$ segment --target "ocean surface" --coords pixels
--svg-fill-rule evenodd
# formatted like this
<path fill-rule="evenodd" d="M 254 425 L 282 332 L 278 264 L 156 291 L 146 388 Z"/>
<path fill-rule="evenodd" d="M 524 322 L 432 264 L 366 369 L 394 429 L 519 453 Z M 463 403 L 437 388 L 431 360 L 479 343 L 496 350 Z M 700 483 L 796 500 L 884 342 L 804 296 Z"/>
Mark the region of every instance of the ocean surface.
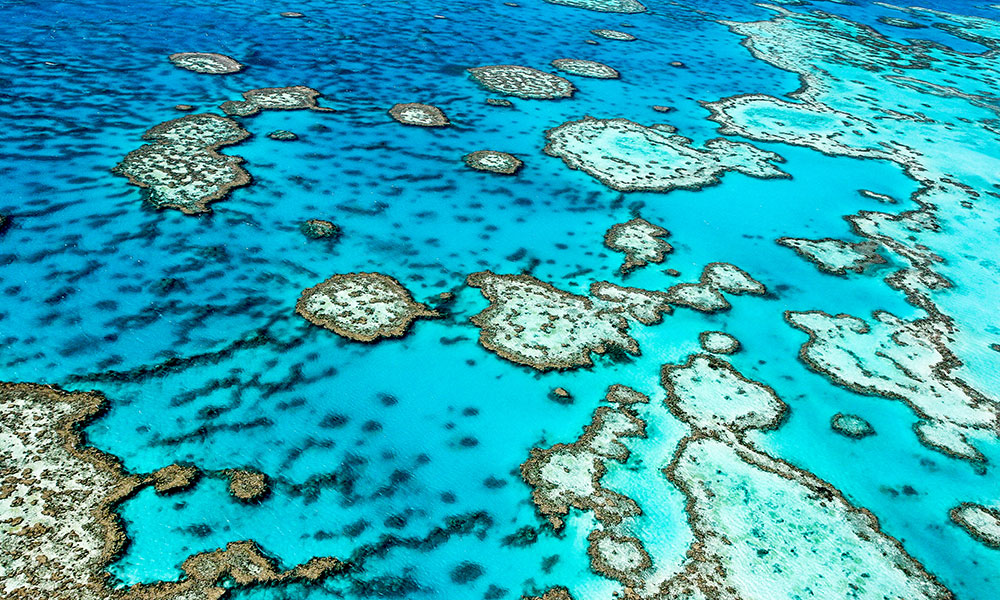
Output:
<path fill-rule="evenodd" d="M 1000 8 L 962 0 L 922 4 L 942 13 L 900 10 L 880 3 L 815 1 L 769 7 L 742 0 L 645 0 L 646 12 L 622 15 L 532 0 L 436 2 L 246 1 L 0 1 L 0 214 L 10 219 L 0 236 L 0 381 L 43 383 L 104 393 L 111 408 L 86 428 L 86 441 L 142 474 L 179 461 L 207 470 L 249 468 L 268 474 L 272 493 L 258 504 L 233 501 L 222 478 L 204 478 L 190 490 L 165 497 L 145 488 L 118 508 L 131 544 L 108 568 L 116 585 L 178 580 L 185 557 L 249 538 L 286 567 L 323 555 L 356 560 L 359 569 L 312 584 L 232 590 L 232 598 L 517 598 L 565 585 L 577 600 L 612 598 L 622 585 L 591 570 L 587 549 L 593 514 L 573 509 L 559 532 L 539 516 L 519 469 L 532 449 L 576 441 L 611 384 L 624 384 L 652 398 L 641 410 L 648 436 L 624 441 L 633 454 L 627 463 L 610 463 L 604 484 L 634 499 L 644 510 L 633 529 L 661 569 L 678 570 L 693 539 L 683 495 L 662 473 L 688 427 L 664 408 L 659 368 L 700 352 L 699 332 L 726 331 L 743 346 L 727 360 L 746 377 L 769 385 L 790 408 L 780 428 L 749 434 L 758 448 L 828 482 L 878 518 L 881 528 L 961 600 L 1000 598 L 1000 554 L 949 520 L 949 510 L 964 502 L 1000 507 L 1000 440 L 988 430 L 969 433 L 983 460 L 965 461 L 921 444 L 912 427 L 922 416 L 900 399 L 841 386 L 799 358 L 808 335 L 788 324 L 784 311 L 822 311 L 870 320 L 875 310 L 913 321 L 928 313 L 884 280 L 905 265 L 899 256 L 842 276 L 822 272 L 776 238 L 859 240 L 844 215 L 917 210 L 922 181 L 897 161 L 813 148 L 761 120 L 776 139 L 725 134 L 781 156 L 788 178 L 764 179 L 730 171 L 702 189 L 621 192 L 543 152 L 546 131 L 584 116 L 673 126 L 697 147 L 721 134 L 705 103 L 750 93 L 791 101 L 801 77 L 755 54 L 728 24 L 773 20 L 780 10 L 803 16 L 796 28 L 818 27 L 808 16 L 873 28 L 890 45 L 920 39 L 929 53 L 980 57 L 974 69 L 944 59 L 910 75 L 938 85 L 868 89 L 870 104 L 924 116 L 878 129 L 873 145 L 907 145 L 974 197 L 974 205 L 936 199 L 938 228 L 912 234 L 940 259 L 932 267 L 952 284 L 927 293 L 953 325 L 946 344 L 960 362 L 954 374 L 994 403 L 1000 383 L 998 302 L 1000 206 L 1000 69 L 990 44 L 1000 47 Z M 660 291 L 697 278 L 711 262 L 732 262 L 768 287 L 767 296 L 727 295 L 731 310 L 708 314 L 679 306 L 658 325 L 629 328 L 642 353 L 595 355 L 593 367 L 541 371 L 506 360 L 481 346 L 471 318 L 489 303 L 464 281 L 473 272 L 526 273 L 571 293 L 584 294 L 595 280 Z M 329 111 L 271 111 L 236 119 L 252 136 L 219 152 L 243 157 L 253 180 L 196 216 L 150 206 L 144 191 L 111 171 L 151 127 L 182 116 L 175 104 L 222 115 L 218 105 L 250 89 L 297 85 L 314 88 Z M 309 323 L 294 312 L 300 292 L 338 273 L 377 272 L 395 277 L 422 303 L 452 291 L 444 318 L 416 320 L 406 336 L 363 344 Z M 620 80 L 566 76 L 578 89 L 571 99 L 521 99 L 485 90 L 466 71 L 479 65 L 521 65 L 551 72 L 554 58 L 590 59 L 616 68 Z M 622 255 L 603 247 L 605 231 L 638 215 L 668 230 L 673 253 L 622 278 Z M 175 67 L 166 57 L 176 52 L 215 52 L 244 64 L 240 73 L 210 76 Z M 448 114 L 448 128 L 405 127 L 387 115 L 391 105 L 412 102 L 430 103 Z M 525 162 L 515 176 L 468 169 L 461 156 L 481 148 L 509 152 Z M 817 80 L 859 81 L 863 73 L 849 55 L 808 65 Z M 830 429 L 836 413 L 860 414 L 878 434 L 857 441 Z M 309 240 L 299 227 L 307 219 L 329 219 L 342 230 L 337 240 Z M 626 43 L 593 36 L 591 29 L 624 30 L 638 39 Z M 832 84 L 845 115 L 858 97 Z M 918 30 L 887 25 L 884 16 L 926 24 Z M 525 526 L 538 532 L 533 543 L 510 543 Z M 279 128 L 299 135 L 292 143 L 267 137 Z M 553 401 L 557 386 L 572 393 L 572 403 Z M 872 57 L 888 73 L 899 57 Z M 514 107 L 487 105 L 494 97 L 509 97 Z M 896 199 L 888 205 L 861 189 Z M 992 20 L 960 22 L 948 14 Z"/>

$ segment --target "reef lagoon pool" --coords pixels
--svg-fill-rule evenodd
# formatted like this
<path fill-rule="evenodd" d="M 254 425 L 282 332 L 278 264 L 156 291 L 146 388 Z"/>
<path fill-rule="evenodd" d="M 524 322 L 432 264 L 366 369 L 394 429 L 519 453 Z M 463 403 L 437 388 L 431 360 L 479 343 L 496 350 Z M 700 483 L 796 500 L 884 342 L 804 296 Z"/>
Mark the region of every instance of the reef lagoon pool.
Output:
<path fill-rule="evenodd" d="M 1000 5 L 960 0 L 900 5 L 862 0 L 474 0 L 451 2 L 100 0 L 89 2 L 0 0 L 0 468 L 0 597 L 23 600 L 306 600 L 381 598 L 519 600 L 996 600 L 1000 587 Z"/>

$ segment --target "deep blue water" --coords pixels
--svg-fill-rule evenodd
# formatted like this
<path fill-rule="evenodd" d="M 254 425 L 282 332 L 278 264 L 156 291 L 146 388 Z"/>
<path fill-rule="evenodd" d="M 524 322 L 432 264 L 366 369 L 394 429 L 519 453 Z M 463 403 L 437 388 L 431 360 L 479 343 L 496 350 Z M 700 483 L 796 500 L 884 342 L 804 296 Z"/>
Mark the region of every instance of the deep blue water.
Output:
<path fill-rule="evenodd" d="M 757 144 L 784 157 L 791 179 L 761 180 L 734 173 L 704 190 L 622 194 L 542 153 L 545 130 L 585 115 L 670 124 L 699 143 L 718 134 L 700 102 L 751 92 L 783 97 L 800 86 L 797 76 L 754 58 L 718 20 L 770 19 L 771 12 L 747 2 L 647 2 L 647 14 L 606 14 L 528 0 L 513 8 L 496 1 L 347 3 L 315 0 L 290 4 L 206 2 L 0 2 L 5 27 L 0 46 L 0 210 L 12 223 L 0 238 L 0 380 L 43 382 L 106 393 L 112 409 L 86 430 L 90 441 L 141 473 L 181 460 L 212 470 L 246 465 L 274 479 L 274 495 L 255 507 L 230 501 L 222 480 L 205 479 L 189 492 L 166 499 L 146 489 L 120 507 L 132 545 L 109 570 L 123 584 L 177 579 L 184 557 L 251 538 L 287 566 L 321 555 L 345 556 L 387 534 L 419 540 L 454 516 L 484 513 L 475 532 L 414 548 L 399 546 L 365 562 L 363 573 L 313 586 L 235 592 L 236 598 L 354 598 L 367 580 L 404 575 L 416 586 L 406 597 L 479 598 L 494 584 L 513 598 L 562 583 L 580 598 L 608 598 L 619 585 L 590 572 L 585 548 L 590 516 L 575 513 L 560 536 L 545 528 L 534 546 L 504 546 L 501 540 L 521 527 L 541 525 L 517 469 L 532 447 L 575 440 L 610 383 L 626 383 L 660 401 L 659 366 L 698 351 L 698 332 L 724 329 L 745 346 L 731 361 L 746 375 L 770 384 L 792 408 L 787 424 L 758 438 L 762 447 L 827 480 L 880 519 L 884 528 L 963 600 L 990 600 L 1000 594 L 1000 552 L 981 545 L 948 521 L 947 509 L 966 500 L 996 506 L 998 486 L 993 464 L 983 473 L 920 445 L 910 430 L 915 415 L 902 404 L 837 388 L 796 359 L 806 336 L 784 324 L 783 311 L 817 309 L 866 317 L 879 308 L 908 319 L 922 314 L 882 281 L 894 264 L 842 278 L 824 274 L 773 240 L 778 237 L 847 237 L 846 215 L 863 210 L 908 210 L 918 184 L 893 163 L 834 156 L 780 143 Z M 468 318 L 487 305 L 477 290 L 463 286 L 467 274 L 486 269 L 512 274 L 527 268 L 540 279 L 581 294 L 595 280 L 619 281 L 620 256 L 601 247 L 603 233 L 635 211 L 670 230 L 674 254 L 626 279 L 631 286 L 662 290 L 678 281 L 662 271 L 675 267 L 690 282 L 709 261 L 732 261 L 778 292 L 773 297 L 732 297 L 733 310 L 710 316 L 680 308 L 659 327 L 632 327 L 643 354 L 623 363 L 600 357 L 591 369 L 540 374 L 484 351 Z M 320 103 L 338 112 L 266 112 L 240 121 L 254 135 L 223 153 L 242 156 L 254 181 L 198 216 L 149 209 L 137 188 L 109 172 L 150 126 L 177 117 L 178 102 L 209 112 L 250 88 L 304 84 L 323 93 Z M 349 342 L 302 320 L 292 312 L 300 291 L 332 275 L 360 271 L 383 271 L 405 283 L 419 301 L 449 290 L 459 295 L 448 319 L 417 322 L 409 336 L 368 345 Z M 580 91 L 570 100 L 515 100 L 513 110 L 486 106 L 487 93 L 464 73 L 471 66 L 512 63 L 541 68 L 560 57 L 594 59 L 619 69 L 621 80 L 572 79 Z M 662 561 L 680 563 L 690 540 L 681 495 L 662 477 L 629 478 L 624 470 L 608 479 L 643 505 L 650 523 L 642 537 Z M 941 233 L 946 274 L 958 284 L 945 302 L 960 322 L 963 303 L 979 304 L 993 282 L 963 280 L 958 253 L 996 254 L 998 226 L 989 212 L 969 226 L 983 235 L 974 249 Z M 934 28 L 905 30 L 879 24 L 879 16 L 906 16 L 885 7 L 818 2 L 792 11 L 821 9 L 876 28 L 890 39 L 920 38 L 976 54 L 987 49 Z M 665 464 L 684 427 L 660 407 L 649 410 L 649 438 L 629 445 L 651 473 Z M 228 76 L 199 75 L 173 67 L 165 56 L 182 51 L 220 52 L 241 60 L 246 71 Z M 446 111 L 454 126 L 438 130 L 403 127 L 385 114 L 397 102 L 429 102 Z M 460 156 L 483 147 L 510 152 L 525 160 L 525 168 L 509 179 L 466 169 Z M 956 351 L 967 361 L 970 381 L 993 384 L 997 360 L 963 337 Z M 831 432 L 828 419 L 837 411 L 862 414 L 880 434 L 858 443 Z M 330 218 L 344 233 L 334 245 L 309 241 L 298 228 L 308 218 Z M 999 19 L 1000 12 L 981 3 L 948 1 L 932 8 Z M 639 41 L 586 44 L 591 28 L 623 29 Z M 454 583 L 452 569 L 470 559 L 484 567 L 472 583 Z M 148 375 L 139 371 L 173 357 L 208 357 Z M 566 407 L 546 398 L 557 385 L 572 390 L 576 402 Z M 890 207 L 858 194 L 863 188 L 890 195 L 901 201 Z M 301 139 L 287 144 L 265 137 L 274 129 L 294 130 Z M 1000 443 L 989 437 L 980 446 L 992 464 L 1000 460 Z M 302 11 L 305 19 L 280 19 L 282 10 Z M 996 174 L 968 184 L 990 189 Z M 977 331 L 993 336 L 997 323 L 981 323 Z M 106 371 L 132 373 L 115 382 Z M 908 484 L 917 494 L 894 493 Z"/>

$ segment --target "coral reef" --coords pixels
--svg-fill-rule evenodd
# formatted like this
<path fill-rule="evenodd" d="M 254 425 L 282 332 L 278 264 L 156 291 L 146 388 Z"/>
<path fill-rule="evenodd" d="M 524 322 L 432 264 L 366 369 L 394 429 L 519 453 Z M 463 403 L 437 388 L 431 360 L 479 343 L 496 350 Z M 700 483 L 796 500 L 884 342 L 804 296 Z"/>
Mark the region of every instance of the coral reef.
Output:
<path fill-rule="evenodd" d="M 670 410 L 693 428 L 691 434 L 681 442 L 665 474 L 687 497 L 688 520 L 695 537 L 683 570 L 660 586 L 658 597 L 730 598 L 743 600 L 796 597 L 802 589 L 824 589 L 824 595 L 879 599 L 890 597 L 923 598 L 952 598 L 951 594 L 895 541 L 880 530 L 875 516 L 850 504 L 836 488 L 812 475 L 756 449 L 742 434 L 747 429 L 770 429 L 779 426 L 786 408 L 771 388 L 745 378 L 719 358 L 696 356 L 683 365 L 665 365 L 662 377 Z"/>
<path fill-rule="evenodd" d="M 634 35 L 624 32 L 616 30 L 604 29 L 598 29 L 594 30 L 591 30 L 591 33 L 599 37 L 610 40 L 623 41 L 634 41 L 637 39 Z"/>
<path fill-rule="evenodd" d="M 469 167 L 477 170 L 490 172 L 499 174 L 512 175 L 516 173 L 523 165 L 522 161 L 513 155 L 508 153 L 490 150 L 479 150 L 463 156 L 463 162 Z"/>
<path fill-rule="evenodd" d="M 448 126 L 450 123 L 445 114 L 438 108 L 431 105 L 419 103 L 406 103 L 404 104 L 397 104 L 390 108 L 388 112 L 391 117 L 400 123 L 407 125 L 426 127 L 439 127 Z"/>
<path fill-rule="evenodd" d="M 561 71 L 575 75 L 580 76 L 603 79 L 617 79 L 621 76 L 617 70 L 607 65 L 595 61 L 576 59 L 563 58 L 554 60 L 550 63 L 553 67 Z"/>
<path fill-rule="evenodd" d="M 315 101 L 322 94 L 311 88 L 303 86 L 294 86 L 281 88 L 264 88 L 249 90 L 242 93 L 243 101 L 226 101 L 220 107 L 227 115 L 245 117 L 252 116 L 264 110 L 294 110 L 309 109 L 317 111 L 330 111 L 331 109 L 319 106 Z"/>
<path fill-rule="evenodd" d="M 657 323 L 670 309 L 663 294 L 598 282 L 591 287 L 591 297 L 581 296 L 560 290 L 529 275 L 500 275 L 485 271 L 468 276 L 467 285 L 479 288 L 491 305 L 471 319 L 481 330 L 479 342 L 485 348 L 509 360 L 541 370 L 572 368 L 593 365 L 591 354 L 603 354 L 615 348 L 632 354 L 639 354 L 638 344 L 628 335 L 629 317 L 645 324 Z"/>
<path fill-rule="evenodd" d="M 799 255 L 813 263 L 823 272 L 838 275 L 845 275 L 849 270 L 860 274 L 868 267 L 875 264 L 886 264 L 886 259 L 877 252 L 878 244 L 870 240 L 854 243 L 831 238 L 813 240 L 785 237 L 776 240 L 778 244 L 791 248 Z"/>
<path fill-rule="evenodd" d="M 339 227 L 331 221 L 320 219 L 309 219 L 302 224 L 300 228 L 302 232 L 307 238 L 314 239 L 326 239 L 339 237 L 340 231 Z"/>
<path fill-rule="evenodd" d="M 249 469 L 228 469 L 223 472 L 228 478 L 228 489 L 230 494 L 235 498 L 244 502 L 253 502 L 262 499 L 268 494 L 269 490 L 268 478 L 265 474 Z"/>
<path fill-rule="evenodd" d="M 188 489 L 192 485 L 196 482 L 201 473 L 196 467 L 189 465 L 184 465 L 175 463 L 154 471 L 151 475 L 155 492 L 162 494 L 170 494 Z"/>
<path fill-rule="evenodd" d="M 882 532 L 873 514 L 854 506 L 832 485 L 758 449 L 745 433 L 776 428 L 783 422 L 787 407 L 771 387 L 746 377 L 723 358 L 695 354 L 682 364 L 665 364 L 661 375 L 668 409 L 692 430 L 679 442 L 664 475 L 685 496 L 687 519 L 694 537 L 680 570 L 657 568 L 655 556 L 628 529 L 642 529 L 644 516 L 633 500 L 603 486 L 602 480 L 610 468 L 629 459 L 623 438 L 645 436 L 645 425 L 628 402 L 618 402 L 609 390 L 607 406 L 598 407 L 591 424 L 576 442 L 533 450 L 521 473 L 532 489 L 536 507 L 558 525 L 571 507 L 592 512 L 598 524 L 588 535 L 591 569 L 624 585 L 622 597 L 631 600 L 665 600 L 679 598 L 739 600 L 768 600 L 800 597 L 804 590 L 823 590 L 823 595 L 881 600 L 892 598 L 952 599 L 953 595 L 904 550 L 897 540 Z M 552 588 L 544 597 L 570 598 L 566 588 Z"/>
<path fill-rule="evenodd" d="M 715 354 L 729 355 L 738 352 L 741 348 L 740 342 L 733 336 L 724 332 L 718 331 L 704 331 L 699 334 L 699 342 L 702 348 L 706 351 Z"/>
<path fill-rule="evenodd" d="M 785 312 L 786 322 L 810 336 L 798 355 L 809 367 L 842 386 L 860 393 L 901 400 L 911 407 L 921 420 L 915 430 L 922 444 L 952 456 L 978 462 L 983 460 L 982 454 L 965 438 L 969 430 L 986 430 L 1000 433 L 1000 407 L 951 373 L 959 364 L 944 345 L 946 330 L 933 319 L 906 321 L 884 311 L 875 312 L 870 322 L 848 315 L 830 315 L 821 311 Z"/>
<path fill-rule="evenodd" d="M 836 432 L 847 437 L 855 439 L 859 439 L 873 435 L 876 433 L 873 427 L 865 420 L 859 416 L 851 414 L 837 413 L 831 420 L 831 428 Z"/>
<path fill-rule="evenodd" d="M 668 231 L 641 218 L 637 217 L 629 221 L 612 226 L 606 233 L 604 237 L 604 245 L 613 251 L 625 253 L 626 258 L 619 271 L 624 275 L 635 269 L 651 263 L 662 263 L 668 253 L 672 252 L 672 246 L 661 238 L 669 236 Z"/>
<path fill-rule="evenodd" d="M 513 65 L 493 65 L 468 69 L 471 77 L 488 90 L 527 99 L 553 99 L 564 98 L 572 96 L 575 90 L 574 86 L 565 78 L 528 67 Z"/>
<path fill-rule="evenodd" d="M 737 295 L 749 294 L 754 295 L 765 295 L 767 291 L 766 287 L 740 268 L 728 263 L 711 263 L 704 268 L 698 283 L 683 283 L 672 286 L 665 293 L 670 304 L 681 306 L 708 313 L 728 310 L 731 306 L 722 291 Z"/>
<path fill-rule="evenodd" d="M 544 0 L 549 3 L 601 12 L 618 13 L 625 13 L 629 14 L 645 12 L 647 8 L 637 0 Z"/>
<path fill-rule="evenodd" d="M 290 131 L 284 130 L 275 130 L 267 134 L 267 137 L 273 140 L 280 141 L 294 141 L 298 139 L 298 136 L 294 133 Z"/>
<path fill-rule="evenodd" d="M 226 594 L 229 579 L 238 587 L 294 581 L 314 581 L 346 569 L 346 564 L 334 558 L 317 558 L 284 572 L 251 541 L 229 543 L 226 549 L 193 555 L 181 565 L 185 576 L 179 581 L 114 587 L 105 569 L 124 548 L 127 539 L 114 508 L 144 486 L 173 481 L 183 473 L 175 465 L 146 476 L 126 473 L 116 458 L 84 444 L 80 429 L 104 410 L 104 398 L 94 393 L 67 393 L 45 385 L 0 383 L 0 431 L 4 484 L 0 499 L 5 539 L 0 557 L 0 569 L 4 574 L 0 591 L 5 598 L 24 600 L 217 600 Z"/>
<path fill-rule="evenodd" d="M 962 503 L 949 511 L 949 516 L 952 521 L 963 529 L 971 536 L 990 548 L 1000 549 L 1000 510 L 972 503 Z"/>
<path fill-rule="evenodd" d="M 168 57 L 171 63 L 180 68 L 203 74 L 229 74 L 241 71 L 245 67 L 230 57 L 220 54 L 212 53 L 185 52 L 172 54 Z"/>
<path fill-rule="evenodd" d="M 313 324 L 323 327 L 351 340 L 369 342 L 385 337 L 401 337 L 407 332 L 413 320 L 440 316 L 425 305 L 414 301 L 409 291 L 394 278 L 378 273 L 351 273 L 336 275 L 317 285 L 303 291 L 296 305 L 296 312 Z"/>
<path fill-rule="evenodd" d="M 701 149 L 693 147 L 690 139 L 674 134 L 674 128 L 662 125 L 644 126 L 624 118 L 600 119 L 587 116 L 582 119 L 565 123 L 546 132 L 547 143 L 543 150 L 548 154 L 562 159 L 569 168 L 581 170 L 613 189 L 620 191 L 651 191 L 668 192 L 675 189 L 697 190 L 720 182 L 721 175 L 732 170 L 759 178 L 784 178 L 789 176 L 774 164 L 785 160 L 776 154 L 759 149 L 751 144 L 718 138 L 707 141 Z"/>
<path fill-rule="evenodd" d="M 591 422 L 577 440 L 570 444 L 557 444 L 545 449 L 536 448 L 531 451 L 530 456 L 521 466 L 522 477 L 532 489 L 532 498 L 539 513 L 548 519 L 555 529 L 561 529 L 564 525 L 563 517 L 568 514 L 570 508 L 594 511 L 599 521 L 608 525 L 620 523 L 624 518 L 642 513 L 637 504 L 631 499 L 602 486 L 601 480 L 606 472 L 606 461 L 627 462 L 630 453 L 619 439 L 629 437 L 645 437 L 645 424 L 638 416 L 632 405 L 649 402 L 648 397 L 626 386 L 614 385 L 609 388 L 605 400 L 610 405 L 602 405 L 595 411 Z"/>
<path fill-rule="evenodd" d="M 113 172 L 128 178 L 129 182 L 146 190 L 145 198 L 155 209 L 174 208 L 188 214 L 209 212 L 208 204 L 223 198 L 234 188 L 250 184 L 250 175 L 240 166 L 243 161 L 242 157 L 217 154 L 219 147 L 238 143 L 248 137 L 249 133 L 233 120 L 211 114 L 197 114 L 186 116 L 159 124 L 145 132 L 142 138 L 151 142 L 127 154 L 123 160 L 113 168 Z"/>

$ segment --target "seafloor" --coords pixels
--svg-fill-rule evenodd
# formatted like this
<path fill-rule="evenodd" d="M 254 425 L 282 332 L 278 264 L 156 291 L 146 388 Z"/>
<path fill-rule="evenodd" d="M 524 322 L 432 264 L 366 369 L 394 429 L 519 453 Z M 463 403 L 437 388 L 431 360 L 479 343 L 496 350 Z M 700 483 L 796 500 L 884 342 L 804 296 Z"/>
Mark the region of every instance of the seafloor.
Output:
<path fill-rule="evenodd" d="M 899 6 L 864 0 L 547 0 L 428 2 L 0 1 L 0 499 L 0 597 L 23 599 L 187 599 L 467 598 L 788 600 L 794 599 L 1000 598 L 1000 263 L 1000 6 L 962 0 Z"/>

